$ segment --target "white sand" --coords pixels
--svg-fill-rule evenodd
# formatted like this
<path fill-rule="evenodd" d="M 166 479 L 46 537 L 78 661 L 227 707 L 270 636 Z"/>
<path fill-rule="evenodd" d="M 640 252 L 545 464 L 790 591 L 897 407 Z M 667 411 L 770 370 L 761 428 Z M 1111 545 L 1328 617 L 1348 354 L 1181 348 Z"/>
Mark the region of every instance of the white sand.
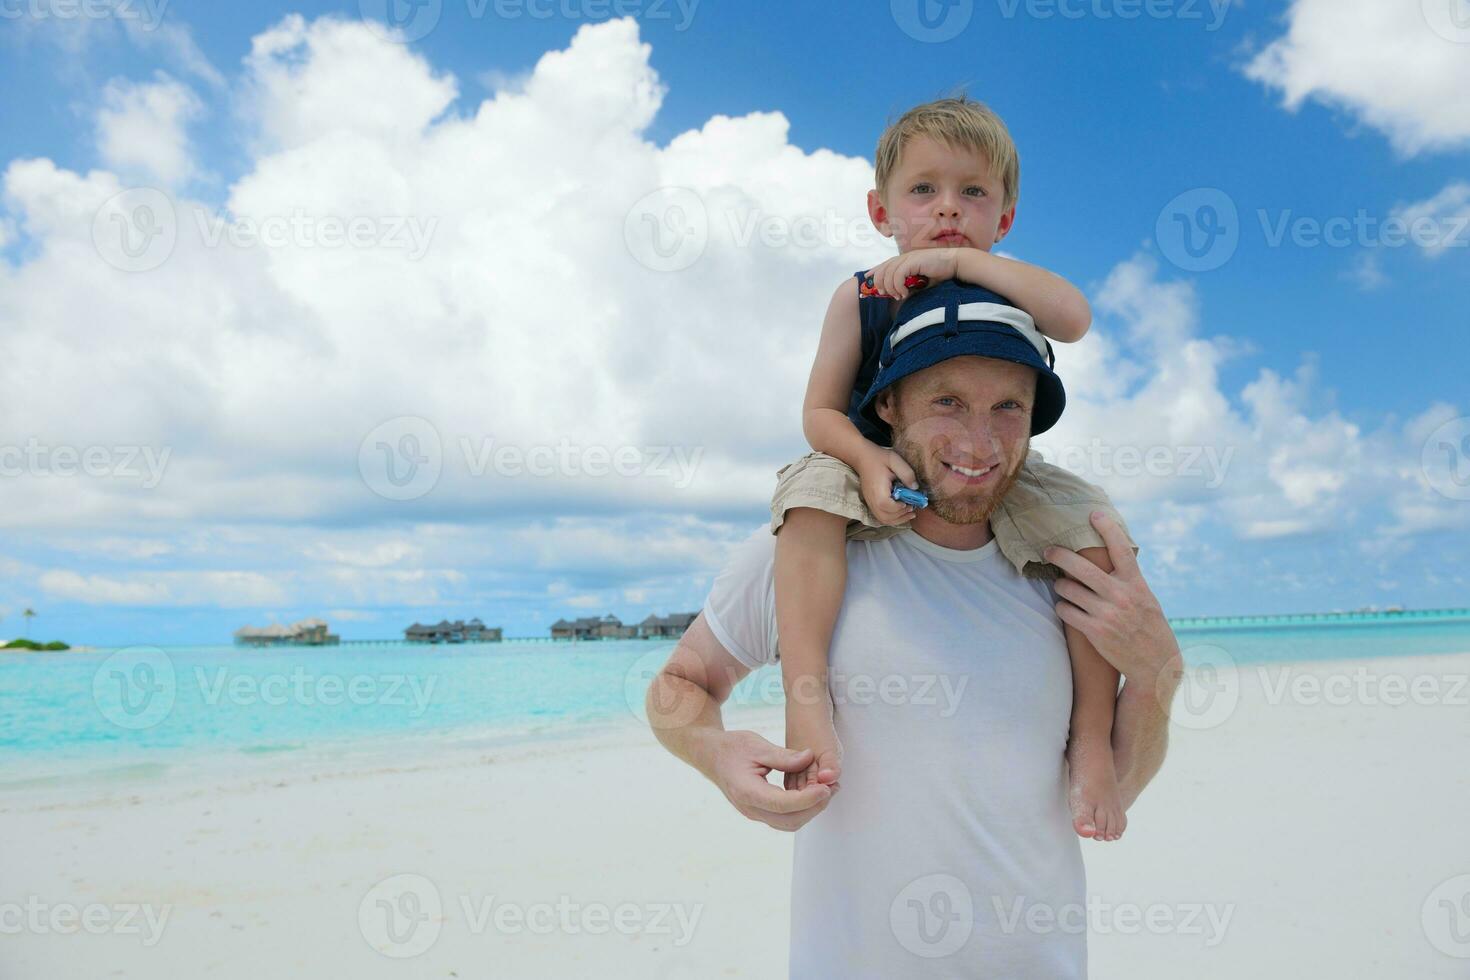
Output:
<path fill-rule="evenodd" d="M 482 753 L 461 748 L 385 766 L 364 763 L 339 772 L 297 770 L 250 781 L 206 772 L 149 779 L 109 788 L 36 788 L 0 797 L 0 978 L 202 977 L 653 978 L 783 977 L 787 945 L 790 837 L 742 819 L 709 783 L 665 753 L 632 719 L 596 738 Z M 1221 724 L 1203 731 L 1176 727 L 1167 767 L 1132 811 L 1122 842 L 1084 845 L 1095 911 L 1089 940 L 1093 978 L 1465 978 L 1470 958 L 1453 958 L 1452 904 L 1432 903 L 1428 934 L 1422 912 L 1435 886 L 1470 871 L 1470 711 L 1452 679 L 1470 673 L 1470 656 L 1337 663 L 1291 668 L 1289 676 L 1338 677 L 1382 676 L 1432 679 L 1435 703 L 1388 706 L 1350 691 L 1348 704 L 1270 703 L 1255 667 L 1240 671 L 1240 704 Z M 442 903 L 442 914 L 389 938 L 373 886 L 398 873 L 424 876 Z M 15 916 L 93 906 L 98 917 L 131 902 L 169 915 L 156 944 L 143 917 L 97 935 L 17 922 Z M 1167 916 L 1180 925 L 1162 934 L 1127 918 L 1134 908 L 1161 927 Z M 775 740 L 780 716 L 767 710 L 751 726 Z M 610 917 L 600 935 L 575 925 L 601 909 Z M 531 917 L 536 927 L 494 915 L 502 903 Z M 385 956 L 368 939 L 400 952 L 427 947 L 412 959 Z M 1458 924 L 1470 955 L 1470 897 Z M 1202 907 L 1230 917 L 1221 938 Z"/>

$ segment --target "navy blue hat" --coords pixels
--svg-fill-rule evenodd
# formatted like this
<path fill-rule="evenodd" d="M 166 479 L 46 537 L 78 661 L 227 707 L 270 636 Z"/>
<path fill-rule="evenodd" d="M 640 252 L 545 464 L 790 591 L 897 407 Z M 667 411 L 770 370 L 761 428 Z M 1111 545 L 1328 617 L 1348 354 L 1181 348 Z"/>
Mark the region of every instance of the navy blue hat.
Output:
<path fill-rule="evenodd" d="M 947 279 L 912 294 L 902 303 L 882 350 L 878 371 L 858 410 L 865 418 L 887 432 L 887 424 L 877 415 L 875 405 L 878 394 L 900 379 L 956 356 L 972 355 L 1014 362 L 1036 368 L 1038 375 L 1031 429 L 1032 436 L 1047 431 L 1059 420 L 1065 405 L 1065 390 L 1053 367 L 1054 360 L 1049 343 L 1036 329 L 1030 316 L 996 293 L 967 282 Z"/>

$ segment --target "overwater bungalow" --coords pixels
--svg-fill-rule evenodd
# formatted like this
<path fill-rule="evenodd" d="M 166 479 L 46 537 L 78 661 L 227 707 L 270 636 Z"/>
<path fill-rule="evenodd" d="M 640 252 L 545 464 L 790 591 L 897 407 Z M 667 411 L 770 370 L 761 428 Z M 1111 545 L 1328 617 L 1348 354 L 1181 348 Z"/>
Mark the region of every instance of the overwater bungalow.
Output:
<path fill-rule="evenodd" d="M 257 647 L 305 645 L 309 646 L 338 645 L 341 637 L 330 633 L 328 623 L 318 618 L 308 618 L 286 626 L 275 624 L 259 628 L 247 625 L 237 630 L 233 635 L 236 645 Z"/>
<path fill-rule="evenodd" d="M 697 611 L 687 613 L 675 613 L 664 617 L 652 614 L 639 624 L 637 629 L 639 638 L 676 638 L 682 636 L 697 615 Z"/>
<path fill-rule="evenodd" d="M 503 627 L 486 627 L 481 620 L 475 618 L 468 621 L 458 620 L 451 622 L 442 619 L 438 624 L 426 625 L 415 622 L 404 631 L 406 641 L 412 643 L 470 643 L 501 642 L 503 638 Z"/>
<path fill-rule="evenodd" d="M 601 617 L 581 617 L 574 620 L 560 619 L 551 626 L 551 638 L 556 639 L 582 640 L 597 639 L 629 639 L 637 636 L 637 627 L 622 624 L 621 620 L 609 613 Z"/>

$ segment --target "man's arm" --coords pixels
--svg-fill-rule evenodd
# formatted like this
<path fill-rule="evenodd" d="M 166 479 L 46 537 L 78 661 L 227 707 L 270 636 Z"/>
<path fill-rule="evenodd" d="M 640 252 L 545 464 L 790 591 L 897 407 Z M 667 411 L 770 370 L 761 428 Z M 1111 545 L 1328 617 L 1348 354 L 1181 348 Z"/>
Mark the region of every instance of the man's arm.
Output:
<path fill-rule="evenodd" d="M 1101 512 L 1093 512 L 1092 523 L 1106 543 L 1113 570 L 1109 573 L 1070 549 L 1050 547 L 1043 556 L 1068 574 L 1056 583 L 1058 618 L 1083 632 L 1099 653 L 1123 675 L 1124 682 L 1116 703 L 1112 743 L 1124 809 L 1132 805 L 1163 764 L 1167 749 L 1168 711 L 1181 677 L 1182 665 L 1178 644 L 1158 603 L 1142 576 L 1128 541 L 1118 524 Z"/>
<path fill-rule="evenodd" d="M 812 782 L 800 791 L 772 785 L 765 776 L 772 771 L 801 772 L 812 764 L 810 748 L 797 752 L 775 745 L 752 731 L 725 731 L 720 708 L 734 687 L 751 670 L 722 647 L 700 613 L 681 639 L 669 660 L 651 682 L 645 701 L 649 722 L 658 740 L 672 753 L 712 780 L 741 814 L 780 830 L 795 831 L 823 810 L 835 791 L 824 783 Z"/>

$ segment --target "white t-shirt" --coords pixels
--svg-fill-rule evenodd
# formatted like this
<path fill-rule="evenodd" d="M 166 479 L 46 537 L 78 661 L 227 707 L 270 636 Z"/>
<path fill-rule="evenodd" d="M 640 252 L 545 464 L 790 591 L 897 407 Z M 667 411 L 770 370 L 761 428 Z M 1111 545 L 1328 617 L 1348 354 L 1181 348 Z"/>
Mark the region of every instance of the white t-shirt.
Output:
<path fill-rule="evenodd" d="M 976 550 L 949 550 L 911 531 L 880 541 L 848 541 L 848 585 L 832 640 L 829 672 L 837 732 L 845 750 L 840 792 L 824 811 L 796 833 L 792 887 L 790 975 L 793 980 L 981 977 L 1005 980 L 1079 980 L 1086 977 L 1085 879 L 1079 841 L 1070 824 L 1065 759 L 1072 697 L 1071 669 L 1050 583 L 1022 578 L 992 542 Z M 703 612 L 714 635 L 734 657 L 753 668 L 777 659 L 773 579 L 774 537 L 764 528 L 743 543 L 715 582 Z"/>

